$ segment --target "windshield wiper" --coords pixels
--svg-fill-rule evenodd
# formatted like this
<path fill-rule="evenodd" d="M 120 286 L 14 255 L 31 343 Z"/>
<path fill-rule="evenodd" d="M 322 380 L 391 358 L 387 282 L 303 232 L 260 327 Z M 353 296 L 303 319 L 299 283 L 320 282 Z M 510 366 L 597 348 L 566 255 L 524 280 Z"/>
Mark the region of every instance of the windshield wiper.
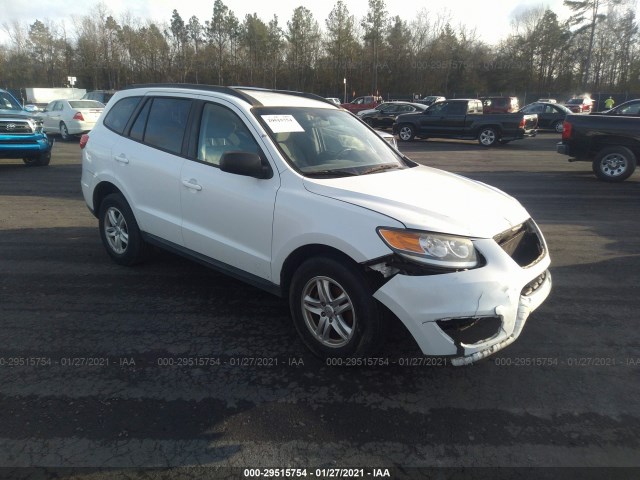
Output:
<path fill-rule="evenodd" d="M 381 171 L 392 169 L 398 169 L 402 168 L 399 165 L 395 164 L 384 164 L 379 166 L 373 167 L 361 173 L 363 175 L 380 172 Z"/>
<path fill-rule="evenodd" d="M 317 176 L 356 176 L 360 174 L 349 171 L 333 169 L 331 170 L 327 170 L 307 171 L 309 172 L 302 171 L 305 175 L 310 177 Z"/>

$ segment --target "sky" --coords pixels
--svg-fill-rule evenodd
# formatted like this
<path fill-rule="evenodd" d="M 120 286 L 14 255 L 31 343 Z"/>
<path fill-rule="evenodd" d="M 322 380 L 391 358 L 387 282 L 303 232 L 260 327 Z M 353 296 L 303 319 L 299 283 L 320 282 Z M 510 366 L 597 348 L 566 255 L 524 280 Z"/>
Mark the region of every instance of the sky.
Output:
<path fill-rule="evenodd" d="M 470 29 L 475 29 L 479 37 L 487 43 L 493 44 L 506 37 L 511 30 L 511 19 L 518 13 L 533 7 L 541 6 L 550 8 L 562 19 L 567 18 L 569 13 L 561 0 L 492 0 L 488 2 L 477 0 L 386 0 L 385 4 L 390 17 L 397 15 L 408 22 L 420 11 L 424 9 L 432 15 L 444 14 L 451 17 L 453 26 L 463 24 Z M 0 42 L 4 43 L 7 39 L 5 24 L 10 25 L 15 21 L 23 25 L 30 25 L 37 20 L 48 20 L 57 24 L 64 22 L 68 31 L 73 31 L 73 19 L 89 15 L 100 2 L 96 0 L 83 0 L 77 4 L 73 1 L 45 0 L 0 0 Z M 144 20 L 151 19 L 158 23 L 169 23 L 175 8 L 186 23 L 193 14 L 203 22 L 212 18 L 214 0 L 109 0 L 103 3 L 116 20 L 127 11 L 132 17 Z M 276 14 L 281 27 L 285 27 L 295 7 L 304 6 L 311 11 L 324 31 L 325 21 L 337 0 L 240 0 L 222 0 L 241 21 L 246 14 L 256 13 L 266 23 Z M 368 0 L 344 0 L 351 14 L 359 21 L 367 14 Z"/>

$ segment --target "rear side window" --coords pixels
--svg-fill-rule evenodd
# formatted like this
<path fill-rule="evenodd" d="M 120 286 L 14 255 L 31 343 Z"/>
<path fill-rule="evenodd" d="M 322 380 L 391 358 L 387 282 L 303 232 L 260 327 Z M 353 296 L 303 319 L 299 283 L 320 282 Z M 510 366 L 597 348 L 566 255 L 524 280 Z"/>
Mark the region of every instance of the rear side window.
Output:
<path fill-rule="evenodd" d="M 447 109 L 442 111 L 450 115 L 462 115 L 466 114 L 467 110 L 467 104 L 462 102 L 456 102 L 449 104 Z"/>
<path fill-rule="evenodd" d="M 188 99 L 170 98 L 158 97 L 153 100 L 149 114 L 144 135 L 144 142 L 152 146 L 174 153 L 180 153 L 186 128 L 187 122 L 192 101 Z"/>
<path fill-rule="evenodd" d="M 131 115 L 139 103 L 142 97 L 136 97 L 129 97 L 119 100 L 111 109 L 106 116 L 103 122 L 106 127 L 120 134 L 122 134 L 128 122 Z"/>

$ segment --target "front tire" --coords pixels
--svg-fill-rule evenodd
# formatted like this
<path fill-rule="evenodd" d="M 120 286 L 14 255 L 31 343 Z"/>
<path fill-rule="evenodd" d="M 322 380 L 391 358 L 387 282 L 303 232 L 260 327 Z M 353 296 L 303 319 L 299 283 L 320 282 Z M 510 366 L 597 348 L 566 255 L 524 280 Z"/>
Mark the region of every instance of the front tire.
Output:
<path fill-rule="evenodd" d="M 599 152 L 593 161 L 592 168 L 596 176 L 601 180 L 614 183 L 623 181 L 633 174 L 636 168 L 637 160 L 633 152 L 627 148 L 622 146 L 606 147 Z"/>
<path fill-rule="evenodd" d="M 398 132 L 398 137 L 401 141 L 410 142 L 414 140 L 415 136 L 415 130 L 413 126 L 408 124 L 404 124 L 399 127 Z"/>
<path fill-rule="evenodd" d="M 51 157 L 51 151 L 44 153 L 37 155 L 39 156 L 33 157 L 23 158 L 24 164 L 28 167 L 41 166 L 45 166 L 49 165 Z"/>
<path fill-rule="evenodd" d="M 480 130 L 478 137 L 478 141 L 481 146 L 488 147 L 492 147 L 498 142 L 499 138 L 498 132 L 495 128 L 491 127 L 485 127 Z"/>
<path fill-rule="evenodd" d="M 106 196 L 100 204 L 99 213 L 99 228 L 102 241 L 107 252 L 115 263 L 128 266 L 138 263 L 145 258 L 146 246 L 132 211 L 125 198 L 119 192 Z"/>
<path fill-rule="evenodd" d="M 314 354 L 322 358 L 366 356 L 381 347 L 383 335 L 383 318 L 381 310 L 372 296 L 372 292 L 368 282 L 363 273 L 356 267 L 332 257 L 316 257 L 308 260 L 301 265 L 295 273 L 292 280 L 289 295 L 289 304 L 295 327 L 303 341 Z"/>

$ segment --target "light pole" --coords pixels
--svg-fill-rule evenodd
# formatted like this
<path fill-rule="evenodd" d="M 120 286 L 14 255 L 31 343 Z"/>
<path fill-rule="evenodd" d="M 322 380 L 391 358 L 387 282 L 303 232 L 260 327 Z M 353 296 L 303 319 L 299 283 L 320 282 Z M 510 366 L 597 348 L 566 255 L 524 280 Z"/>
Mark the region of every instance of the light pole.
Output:
<path fill-rule="evenodd" d="M 346 88 L 347 83 L 346 76 L 343 80 L 344 86 L 344 103 L 347 103 L 347 99 Z"/>

